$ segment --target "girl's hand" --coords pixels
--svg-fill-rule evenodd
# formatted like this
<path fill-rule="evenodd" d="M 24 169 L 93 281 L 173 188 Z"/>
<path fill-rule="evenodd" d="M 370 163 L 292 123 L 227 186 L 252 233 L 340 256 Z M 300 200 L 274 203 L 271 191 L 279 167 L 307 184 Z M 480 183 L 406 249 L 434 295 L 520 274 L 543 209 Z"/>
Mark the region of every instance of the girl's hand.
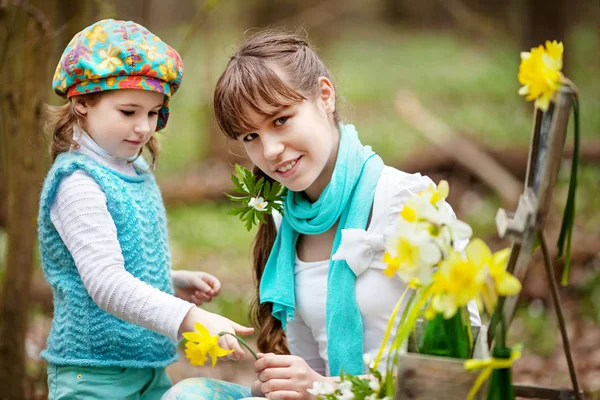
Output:
<path fill-rule="evenodd" d="M 251 335 L 255 329 L 250 327 L 245 327 L 232 321 L 227 318 L 217 314 L 206 311 L 197 307 L 192 307 L 184 319 L 180 327 L 180 333 L 193 331 L 195 322 L 197 322 L 205 326 L 211 335 L 217 335 L 222 332 L 234 333 L 238 335 Z M 226 350 L 233 350 L 234 352 L 227 355 L 225 358 L 236 360 L 245 358 L 245 353 L 238 341 L 232 335 L 224 335 L 219 338 L 219 346 Z"/>
<path fill-rule="evenodd" d="M 221 283 L 216 277 L 208 273 L 199 271 L 175 270 L 172 273 L 172 278 L 176 296 L 184 300 L 189 301 L 200 306 L 205 302 L 209 302 L 218 295 L 221 289 Z"/>
<path fill-rule="evenodd" d="M 285 355 L 276 355 L 271 353 L 265 354 L 259 353 L 259 358 L 254 365 L 257 376 L 257 382 L 253 386 L 253 390 L 255 385 L 261 393 L 270 399 L 308 399 L 313 398 L 311 394 L 306 390 L 312 388 L 315 381 L 325 380 L 326 378 L 311 369 L 303 359 L 297 356 Z"/>

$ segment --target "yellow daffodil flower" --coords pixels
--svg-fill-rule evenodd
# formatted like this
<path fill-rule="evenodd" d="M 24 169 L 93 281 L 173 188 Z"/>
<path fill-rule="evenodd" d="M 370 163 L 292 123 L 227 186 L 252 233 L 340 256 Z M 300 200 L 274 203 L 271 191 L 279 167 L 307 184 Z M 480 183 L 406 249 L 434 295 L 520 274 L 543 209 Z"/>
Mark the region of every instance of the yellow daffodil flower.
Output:
<path fill-rule="evenodd" d="M 431 305 L 435 311 L 443 313 L 444 317 L 447 319 L 451 318 L 461 307 L 466 306 L 468 302 L 479 297 L 482 290 L 486 285 L 487 272 L 482 266 L 475 263 L 467 257 L 462 257 L 461 254 L 453 250 L 449 253 L 448 257 L 440 262 L 438 271 L 433 275 L 433 297 Z M 425 317 L 431 317 L 436 314 L 428 311 Z"/>
<path fill-rule="evenodd" d="M 392 277 L 395 273 L 404 281 L 408 283 L 412 281 L 421 284 L 426 285 L 431 282 L 432 270 L 433 266 L 437 264 L 441 258 L 442 254 L 440 250 L 431 237 L 428 231 L 428 224 L 410 223 L 400 219 L 397 221 L 396 234 L 386 244 L 386 248 L 383 261 L 389 266 L 383 271 L 387 276 Z"/>
<path fill-rule="evenodd" d="M 555 93 L 559 88 L 564 75 L 560 72 L 562 68 L 563 46 L 562 42 L 551 41 L 546 41 L 545 48 L 541 45 L 536 48 L 532 48 L 530 52 L 522 52 L 518 76 L 519 82 L 523 85 L 519 90 L 519 95 L 527 95 L 526 100 L 531 101 L 535 100 L 535 107 L 543 111 L 547 111 L 551 100 Z"/>
<path fill-rule="evenodd" d="M 186 348 L 185 352 L 186 356 L 190 361 L 191 364 L 195 366 L 200 366 L 204 365 L 207 360 L 207 355 L 206 351 L 202 347 L 202 346 L 196 343 L 188 341 L 185 346 Z"/>
<path fill-rule="evenodd" d="M 508 248 L 501 250 L 492 254 L 488 246 L 481 239 L 474 239 L 467 247 L 465 251 L 469 260 L 481 268 L 487 269 L 489 277 L 488 283 L 482 293 L 482 301 L 489 313 L 496 305 L 498 296 L 509 296 L 517 294 L 521 289 L 521 284 L 518 279 L 506 271 L 507 263 L 510 252 Z"/>
<path fill-rule="evenodd" d="M 449 193 L 449 186 L 446 180 L 442 180 L 436 187 L 432 185 L 407 201 L 400 214 L 407 222 L 413 222 L 417 221 L 425 215 L 436 209 L 439 202 L 445 199 Z"/>
<path fill-rule="evenodd" d="M 189 332 L 183 333 L 183 337 L 189 341 L 186 344 L 186 357 L 189 358 L 192 365 L 203 365 L 207 359 L 207 355 L 211 356 L 212 363 L 212 367 L 216 366 L 217 358 L 222 357 L 234 351 L 232 350 L 225 350 L 218 345 L 219 336 L 210 334 L 206 327 L 199 323 L 195 323 L 194 328 L 196 332 Z"/>

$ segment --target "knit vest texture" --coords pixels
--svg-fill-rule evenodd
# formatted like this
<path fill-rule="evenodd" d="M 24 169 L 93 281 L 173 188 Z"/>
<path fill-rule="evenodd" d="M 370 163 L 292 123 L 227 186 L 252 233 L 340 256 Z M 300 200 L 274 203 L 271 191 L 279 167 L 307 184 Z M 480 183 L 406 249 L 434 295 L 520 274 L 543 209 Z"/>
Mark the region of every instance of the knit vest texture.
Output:
<path fill-rule="evenodd" d="M 46 349 L 40 354 L 45 360 L 58 365 L 101 366 L 112 366 L 132 368 L 153 368 L 166 366 L 177 359 L 175 342 L 164 336 L 132 323 L 126 322 L 102 310 L 92 299 L 85 288 L 71 255 L 50 219 L 50 209 L 62 179 L 78 170 L 83 170 L 95 180 L 106 195 L 108 210 L 115 224 L 126 271 L 142 281 L 164 292 L 173 294 L 167 232 L 166 215 L 160 192 L 151 173 L 141 173 L 136 177 L 124 175 L 109 168 L 82 154 L 69 152 L 59 155 L 50 170 L 43 184 L 38 218 L 39 242 L 44 273 L 53 290 L 54 315 Z"/>

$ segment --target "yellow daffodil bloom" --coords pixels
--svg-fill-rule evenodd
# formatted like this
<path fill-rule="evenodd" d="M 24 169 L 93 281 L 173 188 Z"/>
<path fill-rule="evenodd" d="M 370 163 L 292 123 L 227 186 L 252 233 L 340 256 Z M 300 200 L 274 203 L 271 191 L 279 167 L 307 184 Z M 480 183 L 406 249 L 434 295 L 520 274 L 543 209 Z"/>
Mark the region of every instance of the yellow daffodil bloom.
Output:
<path fill-rule="evenodd" d="M 508 248 L 501 250 L 492 254 L 488 246 L 481 239 L 474 239 L 466 248 L 467 257 L 475 264 L 482 268 L 488 269 L 489 281 L 486 290 L 484 291 L 482 299 L 489 311 L 495 307 L 498 296 L 509 296 L 517 294 L 521 289 L 521 283 L 512 275 L 506 271 L 507 263 L 510 252 Z"/>
<path fill-rule="evenodd" d="M 446 180 L 442 180 L 436 187 L 432 185 L 407 201 L 400 214 L 407 222 L 415 222 L 437 208 L 438 203 L 446 198 L 449 193 L 449 186 Z"/>
<path fill-rule="evenodd" d="M 217 358 L 222 357 L 234 351 L 232 350 L 225 350 L 218 345 L 219 336 L 210 334 L 206 327 L 196 322 L 194 326 L 195 332 L 189 332 L 183 333 L 184 338 L 188 340 L 186 344 L 186 357 L 189 358 L 192 365 L 203 365 L 207 359 L 207 355 L 211 357 L 212 363 L 212 367 L 216 366 Z"/>
<path fill-rule="evenodd" d="M 426 285 L 431 282 L 432 270 L 433 266 L 438 263 L 442 255 L 440 250 L 431 237 L 428 231 L 428 224 L 409 223 L 399 218 L 396 225 L 397 232 L 386 244 L 386 248 L 383 261 L 389 266 L 383 271 L 387 276 L 392 277 L 395 273 L 404 281 L 408 283 L 412 281 L 421 284 Z"/>
<path fill-rule="evenodd" d="M 499 296 L 509 296 L 518 293 L 521 288 L 520 282 L 506 270 L 507 260 L 510 252 L 508 248 L 492 254 L 488 246 L 480 239 L 473 239 L 467 246 L 465 250 L 465 257 L 456 252 L 451 252 L 448 258 L 440 262 L 440 269 L 433 275 L 434 287 L 434 296 L 430 307 L 426 312 L 426 317 L 430 318 L 436 315 L 434 311 L 443 313 L 446 319 L 452 317 L 460 307 L 465 306 L 469 301 L 474 299 L 477 303 L 480 310 L 484 308 L 491 314 L 497 303 Z"/>
<path fill-rule="evenodd" d="M 447 181 L 441 180 L 435 189 L 431 185 L 429 189 L 428 189 L 431 194 L 430 199 L 431 204 L 436 205 L 441 201 L 446 199 L 449 193 L 449 185 Z"/>
<path fill-rule="evenodd" d="M 435 311 L 443 313 L 444 317 L 447 319 L 451 318 L 461 307 L 466 306 L 468 302 L 479 297 L 482 290 L 486 284 L 487 272 L 482 266 L 473 263 L 471 259 L 462 257 L 461 254 L 455 251 L 451 251 L 447 257 L 440 262 L 438 271 L 433 275 L 433 297 L 431 305 Z M 436 313 L 427 312 L 425 317 L 432 317 Z"/>
<path fill-rule="evenodd" d="M 186 356 L 190 361 L 191 364 L 195 366 L 200 366 L 204 365 L 207 360 L 207 355 L 206 351 L 202 347 L 202 346 L 196 343 L 188 341 L 185 346 L 186 348 L 185 352 Z"/>
<path fill-rule="evenodd" d="M 519 95 L 527 95 L 526 100 L 531 101 L 535 100 L 535 107 L 543 111 L 547 111 L 551 100 L 555 93 L 559 88 L 563 77 L 561 71 L 562 68 L 563 46 L 562 42 L 551 41 L 546 41 L 545 48 L 541 45 L 536 48 L 532 48 L 530 52 L 521 52 L 521 63 L 519 68 L 518 79 L 522 86 L 519 91 Z"/>

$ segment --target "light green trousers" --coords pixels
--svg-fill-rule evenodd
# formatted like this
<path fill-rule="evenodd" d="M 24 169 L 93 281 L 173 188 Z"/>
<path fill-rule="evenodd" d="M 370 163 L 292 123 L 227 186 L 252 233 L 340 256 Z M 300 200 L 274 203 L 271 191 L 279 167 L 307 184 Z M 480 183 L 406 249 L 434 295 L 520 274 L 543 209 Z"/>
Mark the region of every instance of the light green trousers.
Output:
<path fill-rule="evenodd" d="M 143 369 L 111 367 L 92 367 L 60 366 L 48 364 L 48 378 L 49 400 L 95 399 L 159 400 L 165 392 L 171 388 L 172 383 L 164 368 L 147 368 Z"/>

